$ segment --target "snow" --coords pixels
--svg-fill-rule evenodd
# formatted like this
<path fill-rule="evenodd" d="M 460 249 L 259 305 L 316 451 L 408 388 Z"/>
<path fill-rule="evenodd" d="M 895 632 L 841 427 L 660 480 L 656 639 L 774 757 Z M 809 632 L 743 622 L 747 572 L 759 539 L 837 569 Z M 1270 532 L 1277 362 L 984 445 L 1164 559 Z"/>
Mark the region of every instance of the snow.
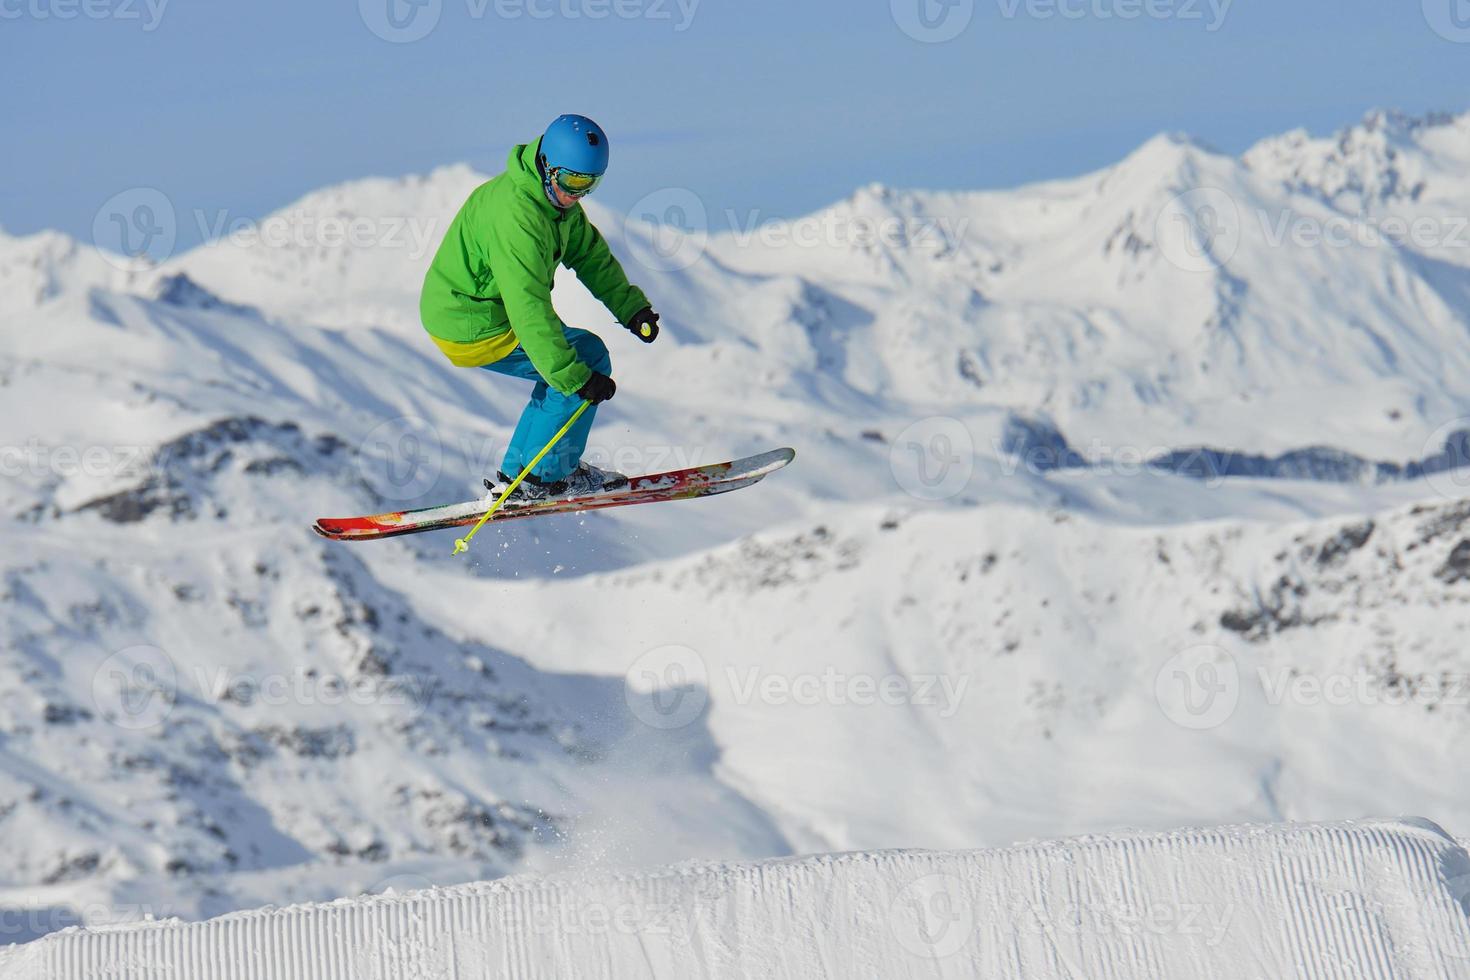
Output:
<path fill-rule="evenodd" d="M 325 980 L 433 976 L 724 977 L 923 977 L 1130 978 L 1449 977 L 1464 976 L 1470 945 L 1464 902 L 1470 901 L 1470 856 L 1428 820 L 1290 826 L 1240 826 L 1169 834 L 1100 836 L 987 851 L 854 853 L 740 864 L 691 864 L 644 873 L 570 877 L 516 876 L 491 883 L 234 914 L 196 925 L 162 922 L 115 929 L 69 930 L 0 956 L 0 966 L 12 980 L 75 980 L 122 970 L 158 980 Z"/>
<path fill-rule="evenodd" d="M 1141 465 L 1155 453 L 1203 446 L 1265 457 L 1321 445 L 1379 463 L 1434 456 L 1470 413 L 1470 271 L 1452 243 L 1322 247 L 1271 240 L 1277 216 L 1415 215 L 1444 222 L 1469 204 L 1470 116 L 1415 122 L 1381 116 L 1326 142 L 1289 134 L 1234 160 L 1180 137 L 1159 136 L 1107 171 L 1007 192 L 935 193 L 868 187 L 790 229 L 711 233 L 703 260 L 673 271 L 648 258 L 653 228 L 588 205 L 665 316 L 657 345 L 626 337 L 569 276 L 556 294 L 566 320 L 605 331 L 620 385 L 594 431 L 593 462 L 644 473 L 795 446 L 799 461 L 756 487 L 711 500 L 506 525 L 457 560 L 437 535 L 354 546 L 316 540 L 310 519 L 462 500 L 498 462 L 525 390 L 446 363 L 415 322 L 423 265 L 409 228 L 445 220 L 482 176 L 464 167 L 326 188 L 281 215 L 402 221 L 403 244 L 224 241 L 142 269 L 50 233 L 0 241 L 0 509 L 7 517 L 0 580 L 0 831 L 0 922 L 21 913 L 28 938 L 77 921 L 212 916 L 242 908 L 364 894 L 396 879 L 441 885 L 529 872 L 603 874 L 688 860 L 746 862 L 812 852 L 1001 847 L 1017 840 L 1241 821 L 1337 820 L 1414 811 L 1464 834 L 1470 810 L 1460 779 L 1470 605 L 1470 526 L 1464 469 L 1415 480 L 1191 479 Z M 1169 202 L 1199 185 L 1221 190 L 1244 216 L 1235 248 L 1195 267 L 1170 235 Z M 1017 431 L 1062 441 L 1091 466 L 1029 467 L 1006 447 Z M 1211 726 L 1169 686 L 1180 679 L 1234 683 Z"/>

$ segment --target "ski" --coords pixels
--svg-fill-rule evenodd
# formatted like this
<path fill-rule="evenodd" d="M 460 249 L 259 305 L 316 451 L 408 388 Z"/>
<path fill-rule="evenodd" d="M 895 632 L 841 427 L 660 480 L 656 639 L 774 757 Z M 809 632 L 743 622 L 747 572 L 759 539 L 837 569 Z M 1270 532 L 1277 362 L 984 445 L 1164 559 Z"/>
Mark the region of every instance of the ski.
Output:
<path fill-rule="evenodd" d="M 507 502 L 487 523 L 625 506 L 712 496 L 751 486 L 794 460 L 794 449 L 783 448 L 737 460 L 630 478 L 629 485 L 602 493 L 521 503 Z M 320 536 L 334 540 L 353 541 L 372 540 L 477 524 L 494 500 L 481 499 L 420 509 L 348 518 L 319 518 L 311 528 Z"/>

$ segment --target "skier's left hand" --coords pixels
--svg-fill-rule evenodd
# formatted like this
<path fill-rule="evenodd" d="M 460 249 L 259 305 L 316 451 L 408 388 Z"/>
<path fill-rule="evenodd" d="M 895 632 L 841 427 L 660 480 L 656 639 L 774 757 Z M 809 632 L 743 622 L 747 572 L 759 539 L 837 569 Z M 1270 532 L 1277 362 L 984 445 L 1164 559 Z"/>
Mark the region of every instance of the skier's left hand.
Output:
<path fill-rule="evenodd" d="M 635 314 L 624 327 L 645 343 L 652 343 L 657 337 L 659 333 L 659 316 L 651 307 L 647 307 Z"/>

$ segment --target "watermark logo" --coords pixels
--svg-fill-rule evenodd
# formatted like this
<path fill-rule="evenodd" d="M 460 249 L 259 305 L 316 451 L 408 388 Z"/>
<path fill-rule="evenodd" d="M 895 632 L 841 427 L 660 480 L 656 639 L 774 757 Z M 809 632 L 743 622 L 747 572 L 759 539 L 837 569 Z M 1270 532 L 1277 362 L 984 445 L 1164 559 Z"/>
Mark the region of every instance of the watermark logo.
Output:
<path fill-rule="evenodd" d="M 29 437 L 24 445 L 0 445 L 0 476 L 15 478 L 25 475 L 69 479 L 77 477 L 134 479 L 157 472 L 157 458 L 150 458 L 149 447 L 134 445 L 91 445 L 85 446 L 70 444 L 52 445 L 44 444 L 34 437 Z"/>
<path fill-rule="evenodd" d="M 674 33 L 682 33 L 691 28 L 701 0 L 468 0 L 470 16 L 476 19 L 483 17 L 487 7 L 493 8 L 495 15 L 503 20 L 518 20 L 524 17 L 536 20 L 584 20 L 601 21 L 611 18 L 672 23 Z"/>
<path fill-rule="evenodd" d="M 661 943 L 688 944 L 694 934 L 690 907 L 677 902 L 628 901 L 609 903 L 593 900 L 569 902 L 553 894 L 532 895 L 521 909 L 523 928 L 532 935 L 566 938 L 575 937 L 630 937 L 646 939 L 658 938 Z"/>
<path fill-rule="evenodd" d="M 1406 707 L 1430 710 L 1445 708 L 1460 710 L 1470 706 L 1470 678 L 1463 674 L 1444 674 L 1405 676 L 1384 675 L 1365 670 L 1346 672 L 1315 672 L 1289 668 L 1270 670 L 1260 666 L 1257 670 L 1257 678 L 1267 704 L 1275 708 L 1287 704 L 1302 708 Z"/>
<path fill-rule="evenodd" d="M 734 703 L 742 706 L 757 703 L 773 706 L 896 707 L 935 708 L 938 718 L 949 719 L 961 708 L 972 676 L 928 673 L 878 675 L 863 673 L 849 674 L 829 665 L 821 672 L 785 674 L 767 671 L 757 665 L 742 670 L 726 667 L 725 676 Z"/>
<path fill-rule="evenodd" d="M 1470 248 L 1470 217 L 1459 215 L 1412 218 L 1396 215 L 1378 217 L 1329 214 L 1324 217 L 1298 214 L 1288 207 L 1273 215 L 1258 211 L 1259 223 L 1267 244 L 1276 249 L 1289 243 L 1300 249 L 1326 248 L 1345 249 L 1355 247 L 1373 248 L 1390 247 L 1417 249 L 1423 251 Z"/>
<path fill-rule="evenodd" d="M 1103 21 L 1134 21 L 1142 19 L 1157 21 L 1204 22 L 1205 31 L 1213 34 L 1223 27 L 1234 0 L 997 0 L 1002 16 L 1009 21 L 1024 13 L 1029 19 L 1078 21 L 1088 19 Z"/>
<path fill-rule="evenodd" d="M 243 673 L 223 668 L 197 667 L 187 679 L 201 699 L 272 708 L 291 706 L 320 706 L 332 709 L 347 707 L 363 708 L 379 706 L 403 709 L 399 716 L 399 723 L 418 718 L 427 710 L 437 691 L 433 677 L 408 674 L 347 676 L 310 670 L 287 672 Z"/>
<path fill-rule="evenodd" d="M 920 43 L 942 43 L 956 38 L 968 28 L 975 11 L 975 0 L 890 0 L 890 10 L 894 21 L 903 33 Z"/>
<path fill-rule="evenodd" d="M 175 918 L 188 913 L 173 903 L 109 903 L 98 901 L 49 905 L 39 898 L 27 898 L 18 905 L 0 905 L 0 943 L 26 943 L 60 930 L 76 927 L 103 928 L 135 924 L 153 920 Z M 127 975 L 119 969 L 118 975 Z"/>
<path fill-rule="evenodd" d="M 632 714 L 646 725 L 659 730 L 671 730 L 684 727 L 696 721 L 703 715 L 709 700 L 708 670 L 703 658 L 691 648 L 679 645 L 666 645 L 648 651 L 635 660 L 625 674 L 625 700 Z"/>
<path fill-rule="evenodd" d="M 677 272 L 691 267 L 704 256 L 709 240 L 707 208 L 699 196 L 687 188 L 677 187 L 659 189 L 641 198 L 629 209 L 625 221 L 625 238 L 636 261 L 650 271 Z"/>
<path fill-rule="evenodd" d="M 387 42 L 399 44 L 416 42 L 428 36 L 438 24 L 442 14 L 443 0 L 359 0 L 359 11 L 362 21 L 374 35 Z"/>
<path fill-rule="evenodd" d="M 1242 244 L 1246 227 L 1259 232 L 1259 241 L 1271 249 L 1295 248 L 1302 250 L 1320 249 L 1391 248 L 1433 252 L 1447 250 L 1470 251 L 1470 215 L 1442 215 L 1413 218 L 1400 215 L 1344 215 L 1323 209 L 1307 214 L 1290 207 L 1241 209 L 1226 191 L 1211 187 L 1196 187 L 1179 194 L 1161 209 L 1155 220 L 1155 241 L 1166 260 L 1187 272 L 1211 272 L 1228 264 Z"/>
<path fill-rule="evenodd" d="M 918 957 L 933 960 L 956 955 L 969 943 L 976 924 L 976 917 L 967 893 L 965 881 L 954 875 L 934 872 L 911 882 L 895 896 L 890 904 L 888 919 L 892 935 L 906 951 Z"/>
<path fill-rule="evenodd" d="M 1423 14 L 1428 24 L 1440 37 L 1455 43 L 1470 43 L 1470 0 L 1422 0 Z"/>
<path fill-rule="evenodd" d="M 113 20 L 123 22 L 140 21 L 144 33 L 151 33 L 160 26 L 170 0 L 0 0 L 0 21 L 17 20 L 27 18 L 39 21 L 72 21 L 80 17 L 93 21 Z"/>
<path fill-rule="evenodd" d="M 1159 213 L 1155 222 L 1155 239 L 1165 259 L 1184 271 L 1200 273 L 1212 272 L 1228 263 L 1239 247 L 1242 235 L 1242 220 L 1238 206 L 1228 193 L 1217 188 L 1202 187 L 1191 189 L 1173 198 Z"/>
<path fill-rule="evenodd" d="M 871 216 L 828 209 L 797 219 L 764 220 L 758 208 L 741 214 L 734 209 L 726 209 L 724 215 L 732 242 L 738 247 L 745 248 L 755 244 L 768 249 L 834 249 L 872 251 L 880 249 L 922 252 L 939 255 L 949 250 L 954 242 L 964 238 L 972 220 L 967 217 Z"/>
<path fill-rule="evenodd" d="M 164 261 L 172 255 L 177 242 L 178 228 L 177 213 L 170 198 L 157 188 L 137 187 L 122 191 L 107 200 L 95 213 L 92 231 L 92 241 L 111 264 L 125 270 Z"/>
<path fill-rule="evenodd" d="M 376 249 L 404 251 L 409 260 L 419 261 L 430 253 L 442 236 L 437 219 L 419 216 L 382 214 L 349 216 L 331 212 L 316 212 L 298 207 L 260 219 L 232 215 L 224 209 L 211 212 L 195 208 L 193 216 L 200 239 L 208 244 L 225 243 L 237 248 L 301 249 L 305 250 Z"/>
<path fill-rule="evenodd" d="M 890 449 L 890 468 L 897 483 L 905 492 L 919 499 L 935 501 L 951 498 L 965 490 L 971 479 L 975 466 L 975 450 L 973 438 L 963 423 L 954 418 L 937 416 L 919 420 L 906 427 L 894 440 Z"/>
<path fill-rule="evenodd" d="M 364 481 L 384 499 L 399 501 L 414 500 L 429 492 L 437 483 L 443 468 L 444 451 L 437 430 L 426 420 L 410 416 L 402 416 L 380 423 L 371 430 L 359 446 L 357 457 L 358 469 Z"/>
<path fill-rule="evenodd" d="M 1460 417 L 1440 425 L 1429 436 L 1421 453 L 1421 459 L 1426 460 L 1429 466 L 1424 479 L 1434 491 L 1448 500 L 1457 501 L 1470 498 L 1470 417 Z"/>
<path fill-rule="evenodd" d="M 1470 860 L 1462 849 L 1446 855 L 1440 862 L 1445 887 L 1456 910 L 1465 915 L 1470 915 Z M 1450 937 L 1444 937 L 1441 930 L 1436 930 L 1439 950 L 1447 957 L 1457 960 L 1470 959 L 1470 932 L 1456 929 Z"/>
<path fill-rule="evenodd" d="M 701 0 L 464 0 L 464 14 L 472 23 L 493 17 L 498 20 L 567 21 L 641 20 L 670 23 L 675 33 L 683 33 L 692 26 Z M 443 15 L 443 0 L 359 0 L 359 11 L 362 21 L 374 35 L 390 43 L 405 44 L 422 40 L 438 27 Z"/>
<path fill-rule="evenodd" d="M 672 445 L 656 443 L 645 444 L 622 442 L 612 444 L 600 441 L 589 442 L 581 458 L 591 464 L 620 473 L 644 475 L 695 468 L 704 465 L 711 455 L 708 447 L 701 445 Z"/>
<path fill-rule="evenodd" d="M 160 648 L 148 645 L 138 645 L 118 651 L 105 659 L 93 676 L 91 690 L 93 704 L 98 714 L 114 725 L 130 731 L 141 731 L 157 727 L 165 722 L 174 708 L 178 693 L 177 670 L 172 658 Z"/>
<path fill-rule="evenodd" d="M 1238 913 L 1237 905 L 1179 901 L 1182 897 L 1169 888 L 1116 889 L 1107 887 L 1068 859 L 1048 860 L 1045 872 L 1032 889 L 1023 889 L 1004 901 L 1012 931 L 1023 936 L 1041 935 L 1072 976 L 1087 976 L 1086 964 L 1093 944 L 1117 939 L 1126 943 L 1145 939 L 1150 945 L 1217 949 L 1225 940 Z"/>
<path fill-rule="evenodd" d="M 1161 710 L 1168 719 L 1180 727 L 1192 730 L 1209 730 L 1224 724 L 1234 713 L 1240 698 L 1240 681 L 1238 667 L 1232 655 L 1221 647 L 1201 645 L 1186 649 L 1170 658 L 1157 673 L 1155 680 L 1155 698 Z"/>

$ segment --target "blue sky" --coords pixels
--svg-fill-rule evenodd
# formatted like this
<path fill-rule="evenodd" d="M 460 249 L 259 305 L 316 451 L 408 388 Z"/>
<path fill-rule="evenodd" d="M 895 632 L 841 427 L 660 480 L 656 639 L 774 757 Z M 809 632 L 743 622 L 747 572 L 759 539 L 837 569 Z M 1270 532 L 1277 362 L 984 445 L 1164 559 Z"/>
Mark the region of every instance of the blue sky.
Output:
<path fill-rule="evenodd" d="M 398 175 L 462 159 L 490 172 L 500 168 L 507 146 L 535 135 L 557 112 L 578 110 L 600 120 L 613 137 L 613 169 L 598 197 L 618 209 L 662 186 L 697 190 L 713 212 L 775 218 L 811 211 L 870 181 L 919 188 L 985 188 L 1076 174 L 1114 161 L 1156 132 L 1178 129 L 1235 152 L 1262 136 L 1300 126 L 1322 134 L 1354 121 L 1372 106 L 1412 111 L 1470 109 L 1470 0 L 687 0 L 410 0 L 185 0 L 0 0 L 0 162 L 0 226 L 15 234 L 51 227 L 89 238 L 97 208 L 112 195 L 136 186 L 157 187 L 179 208 L 258 217 L 323 184 L 366 175 Z M 958 35 L 937 44 L 917 39 L 920 2 L 938 31 Z M 390 43 L 389 2 L 409 35 L 433 26 L 420 40 Z"/>

